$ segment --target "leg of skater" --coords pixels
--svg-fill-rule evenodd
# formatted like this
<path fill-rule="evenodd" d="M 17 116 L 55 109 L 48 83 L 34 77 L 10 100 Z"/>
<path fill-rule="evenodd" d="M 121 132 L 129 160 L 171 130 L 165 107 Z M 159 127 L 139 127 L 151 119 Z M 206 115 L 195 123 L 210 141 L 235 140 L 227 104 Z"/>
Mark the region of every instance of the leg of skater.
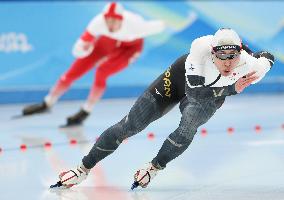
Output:
<path fill-rule="evenodd" d="M 83 123 L 83 122 L 89 115 L 92 111 L 95 104 L 100 100 L 104 93 L 106 89 L 107 85 L 107 79 L 111 76 L 123 70 L 124 69 L 139 56 L 142 49 L 143 44 L 143 40 L 139 40 L 141 41 L 134 46 L 126 48 L 119 48 L 107 57 L 106 61 L 100 64 L 97 68 L 94 83 L 90 90 L 89 95 L 85 103 L 79 111 L 73 115 L 67 118 L 67 126 L 74 125 L 79 125 Z"/>
<path fill-rule="evenodd" d="M 44 112 L 51 108 L 57 101 L 69 88 L 74 81 L 78 79 L 91 69 L 94 65 L 101 57 L 101 55 L 97 54 L 93 51 L 90 55 L 84 58 L 80 59 L 76 59 L 71 66 L 60 78 L 57 82 L 44 99 L 42 103 L 31 105 L 24 108 L 22 112 L 23 115 L 30 115 L 38 113 Z"/>
<path fill-rule="evenodd" d="M 203 101 L 197 101 L 194 99 L 190 98 L 188 99 L 184 99 L 183 104 L 187 104 L 180 106 L 182 114 L 181 120 L 178 128 L 172 133 L 168 137 L 164 142 L 156 157 L 148 164 L 137 171 L 134 176 L 134 182 L 131 189 L 133 189 L 139 186 L 143 187 L 147 187 L 150 182 L 156 175 L 158 171 L 163 169 L 167 166 L 165 165 L 180 155 L 186 150 L 191 143 L 195 134 L 197 131 L 198 127 L 205 123 L 212 117 L 216 110 L 220 107 L 223 102 L 213 100 Z"/>
<path fill-rule="evenodd" d="M 185 91 L 184 88 L 184 62 L 185 56 L 182 56 L 169 68 L 157 78 L 137 100 L 127 116 L 126 116 L 119 122 L 106 130 L 99 138 L 91 150 L 89 154 L 82 159 L 82 162 L 77 169 L 68 171 L 68 173 L 64 173 L 64 176 L 60 176 L 60 184 L 67 188 L 70 185 L 79 184 L 83 179 L 76 178 L 78 176 L 86 178 L 89 171 L 101 160 L 115 151 L 123 140 L 141 131 L 148 125 L 155 120 L 163 116 L 175 106 L 184 96 Z M 168 88 L 164 91 L 165 83 L 165 79 L 172 84 L 166 84 Z M 185 106 L 180 106 L 181 111 Z M 183 80 L 180 84 L 179 80 Z M 160 92 L 156 92 L 158 88 Z M 83 171 L 83 174 L 78 171 Z"/>
<path fill-rule="evenodd" d="M 162 116 L 161 112 L 162 113 L 156 100 L 150 92 L 146 91 L 143 95 L 139 97 L 130 111 L 121 121 L 104 131 L 99 138 L 90 151 L 82 160 L 82 162 L 76 169 L 65 172 L 59 178 L 64 187 L 70 187 L 74 185 L 79 183 L 86 178 L 90 170 L 101 160 L 112 153 L 116 150 L 123 140 L 136 134 L 143 130 L 145 128 L 152 122 Z"/>

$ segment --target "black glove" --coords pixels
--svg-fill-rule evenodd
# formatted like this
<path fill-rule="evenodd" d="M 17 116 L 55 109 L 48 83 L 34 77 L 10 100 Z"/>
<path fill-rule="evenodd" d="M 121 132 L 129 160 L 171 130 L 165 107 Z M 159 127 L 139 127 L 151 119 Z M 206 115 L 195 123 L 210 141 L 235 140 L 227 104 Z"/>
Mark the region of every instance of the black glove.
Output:
<path fill-rule="evenodd" d="M 269 62 L 271 67 L 273 66 L 274 62 L 274 56 L 270 53 L 266 51 L 261 51 L 253 53 L 253 56 L 256 58 L 264 57 L 268 59 Z"/>

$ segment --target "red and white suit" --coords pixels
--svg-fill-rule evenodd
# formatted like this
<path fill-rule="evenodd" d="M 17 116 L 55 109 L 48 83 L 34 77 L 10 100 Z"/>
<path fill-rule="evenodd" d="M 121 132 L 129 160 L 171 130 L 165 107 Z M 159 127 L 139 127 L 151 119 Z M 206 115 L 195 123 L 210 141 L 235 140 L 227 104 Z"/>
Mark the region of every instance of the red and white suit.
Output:
<path fill-rule="evenodd" d="M 129 11 L 123 10 L 119 4 L 115 3 L 111 3 L 106 6 L 103 12 L 93 18 L 82 35 L 75 44 L 72 52 L 76 59 L 68 70 L 62 75 L 57 83 L 46 97 L 45 102 L 50 106 L 54 104 L 57 100 L 70 86 L 74 81 L 78 79 L 96 65 L 97 65 L 94 82 L 90 91 L 88 99 L 83 109 L 89 112 L 91 112 L 93 105 L 101 96 L 105 90 L 107 78 L 127 67 L 129 63 L 133 62 L 139 55 L 143 48 L 143 38 L 160 32 L 165 28 L 163 22 L 155 20 L 153 21 L 146 21 L 140 16 Z M 104 18 L 109 16 L 116 17 L 122 19 L 122 24 L 120 29 L 115 32 L 110 32 Z M 85 49 L 84 46 L 87 43 L 91 43 L 90 48 Z"/>

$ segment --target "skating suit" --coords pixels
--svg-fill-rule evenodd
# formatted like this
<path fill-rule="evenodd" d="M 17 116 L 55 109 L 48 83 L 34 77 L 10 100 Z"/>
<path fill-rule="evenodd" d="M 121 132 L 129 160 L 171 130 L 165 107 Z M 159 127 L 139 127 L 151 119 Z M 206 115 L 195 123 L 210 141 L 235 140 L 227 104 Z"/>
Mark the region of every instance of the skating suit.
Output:
<path fill-rule="evenodd" d="M 124 11 L 122 25 L 118 31 L 114 32 L 109 31 L 102 13 L 93 18 L 82 35 L 75 44 L 73 50 L 73 55 L 78 58 L 73 63 L 67 72 L 62 75 L 55 89 L 60 93 L 68 88 L 71 84 L 71 83 L 79 78 L 95 66 L 97 66 L 94 83 L 95 87 L 106 88 L 106 81 L 108 77 L 124 69 L 139 56 L 143 48 L 143 38 L 160 32 L 164 29 L 164 24 L 160 21 L 156 20 L 150 21 L 146 21 L 140 16 L 128 11 Z M 83 48 L 79 45 L 85 42 L 93 43 L 93 46 L 87 50 L 81 49 Z M 56 93 L 58 92 L 54 91 L 52 92 Z"/>

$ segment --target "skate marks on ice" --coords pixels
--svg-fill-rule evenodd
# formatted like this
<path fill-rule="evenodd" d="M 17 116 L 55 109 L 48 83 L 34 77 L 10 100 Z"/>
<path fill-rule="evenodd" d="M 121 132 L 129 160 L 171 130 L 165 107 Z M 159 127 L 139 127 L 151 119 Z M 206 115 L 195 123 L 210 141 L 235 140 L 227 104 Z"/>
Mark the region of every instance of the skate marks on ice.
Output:
<path fill-rule="evenodd" d="M 283 199 L 284 193 L 284 188 L 280 186 L 278 187 L 252 187 L 236 186 L 214 185 L 202 185 L 197 186 L 192 185 L 192 186 L 181 188 L 157 188 L 139 189 L 132 191 L 126 188 L 110 187 L 112 186 L 102 187 L 86 187 L 82 186 L 76 187 L 69 189 L 56 189 L 51 191 L 47 191 L 44 195 L 43 193 L 41 200 L 53 200 L 51 199 L 70 200 L 76 199 L 85 200 L 153 200 L 207 200 L 205 199 L 214 200 L 278 200 Z"/>
<path fill-rule="evenodd" d="M 127 191 L 127 190 L 120 189 L 116 187 L 107 186 L 103 187 L 77 186 L 79 187 L 75 187 L 68 189 L 51 189 L 45 192 L 42 196 L 41 200 L 50 200 L 54 199 L 67 200 L 71 200 L 75 199 L 82 200 L 130 200 L 132 199 Z"/>
<path fill-rule="evenodd" d="M 181 196 L 181 194 L 185 194 L 189 190 L 181 189 L 154 189 L 150 190 L 144 189 L 138 189 L 135 191 L 133 191 L 128 188 L 112 187 L 113 186 L 97 187 L 80 186 L 69 189 L 55 189 L 47 191 L 42 196 L 41 200 L 50 200 L 54 199 L 67 200 L 75 199 L 86 200 L 152 200 L 173 199 L 176 197 Z"/>

